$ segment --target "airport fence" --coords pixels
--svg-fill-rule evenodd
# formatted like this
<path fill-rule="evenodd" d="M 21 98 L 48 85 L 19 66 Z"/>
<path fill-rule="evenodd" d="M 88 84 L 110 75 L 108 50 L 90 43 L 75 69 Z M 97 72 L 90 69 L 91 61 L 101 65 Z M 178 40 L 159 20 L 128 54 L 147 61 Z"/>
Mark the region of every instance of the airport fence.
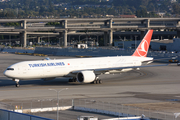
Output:
<path fill-rule="evenodd" d="M 0 120 L 52 120 L 52 119 L 41 117 L 31 115 L 22 113 L 19 113 L 12 111 L 1 109 L 0 110 Z"/>
<path fill-rule="evenodd" d="M 180 117 L 177 116 L 177 118 L 174 116 L 178 115 L 178 113 L 174 114 L 175 113 L 170 113 L 166 111 L 158 111 L 154 109 L 150 109 L 137 107 L 128 106 L 121 104 L 117 104 L 109 102 L 105 102 L 93 100 L 83 99 L 85 100 L 79 99 L 74 101 L 74 106 L 82 107 L 81 108 L 82 110 L 85 109 L 86 111 L 90 111 L 95 110 L 96 112 L 103 113 L 112 114 L 112 115 L 128 117 L 135 115 L 135 116 L 139 116 L 144 115 L 149 118 L 153 120 L 180 120 Z M 89 108 L 87 109 L 84 108 Z"/>
<path fill-rule="evenodd" d="M 85 99 L 72 99 L 74 100 L 68 99 L 59 99 L 59 105 L 58 109 L 61 110 L 71 109 L 84 111 L 91 112 L 99 113 L 104 114 L 113 115 L 117 117 L 124 117 L 139 116 L 144 115 L 149 118 L 153 120 L 180 120 L 180 117 L 178 117 L 179 113 L 176 113 L 176 114 L 161 110 L 158 111 L 152 108 L 144 108 L 129 106 L 121 104 L 108 102 L 99 101 L 95 100 Z M 31 100 L 27 102 L 16 102 L 4 103 L 0 103 L 0 108 L 3 109 L 20 112 L 25 113 L 27 113 L 33 115 L 43 116 L 43 112 L 52 111 L 57 111 L 58 101 L 57 99 L 41 99 L 37 100 Z"/>

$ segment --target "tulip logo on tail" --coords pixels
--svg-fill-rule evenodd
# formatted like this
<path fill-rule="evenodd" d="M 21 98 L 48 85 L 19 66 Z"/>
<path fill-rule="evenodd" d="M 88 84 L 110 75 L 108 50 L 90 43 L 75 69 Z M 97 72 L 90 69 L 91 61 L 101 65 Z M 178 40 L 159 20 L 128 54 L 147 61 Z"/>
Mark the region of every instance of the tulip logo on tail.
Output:
<path fill-rule="evenodd" d="M 141 57 L 145 57 L 147 54 L 148 49 L 149 45 L 147 41 L 146 40 L 142 40 L 144 41 L 140 44 L 140 46 L 137 50 L 138 55 Z"/>
<path fill-rule="evenodd" d="M 149 30 L 142 41 L 139 45 L 138 47 L 132 56 L 142 57 L 146 57 L 147 55 L 147 54 L 149 47 L 152 35 L 153 31 L 154 30 Z"/>

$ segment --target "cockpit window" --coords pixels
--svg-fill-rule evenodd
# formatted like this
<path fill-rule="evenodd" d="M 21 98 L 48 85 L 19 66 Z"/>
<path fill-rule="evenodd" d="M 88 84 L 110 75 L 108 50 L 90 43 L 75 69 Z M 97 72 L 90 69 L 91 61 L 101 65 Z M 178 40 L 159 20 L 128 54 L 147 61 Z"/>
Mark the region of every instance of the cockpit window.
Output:
<path fill-rule="evenodd" d="M 14 70 L 14 68 L 7 68 L 7 70 Z"/>

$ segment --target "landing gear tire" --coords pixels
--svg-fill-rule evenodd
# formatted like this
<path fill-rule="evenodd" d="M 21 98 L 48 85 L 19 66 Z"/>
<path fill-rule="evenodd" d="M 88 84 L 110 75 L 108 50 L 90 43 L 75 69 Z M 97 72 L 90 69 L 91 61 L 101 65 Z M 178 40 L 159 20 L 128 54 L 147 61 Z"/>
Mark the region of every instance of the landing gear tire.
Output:
<path fill-rule="evenodd" d="M 99 80 L 99 84 L 102 84 L 102 80 Z"/>
<path fill-rule="evenodd" d="M 14 79 L 12 80 L 16 82 L 16 86 L 15 84 L 16 87 L 20 87 L 19 83 L 19 79 Z"/>
<path fill-rule="evenodd" d="M 20 87 L 20 85 L 18 84 L 15 85 L 16 87 Z"/>
<path fill-rule="evenodd" d="M 97 79 L 95 82 L 97 85 L 99 83 Z"/>
<path fill-rule="evenodd" d="M 91 83 L 94 84 L 102 84 L 102 82 L 99 78 L 98 80 L 95 80 Z"/>
<path fill-rule="evenodd" d="M 96 84 L 96 80 L 95 79 L 92 83 L 91 81 L 91 84 Z"/>

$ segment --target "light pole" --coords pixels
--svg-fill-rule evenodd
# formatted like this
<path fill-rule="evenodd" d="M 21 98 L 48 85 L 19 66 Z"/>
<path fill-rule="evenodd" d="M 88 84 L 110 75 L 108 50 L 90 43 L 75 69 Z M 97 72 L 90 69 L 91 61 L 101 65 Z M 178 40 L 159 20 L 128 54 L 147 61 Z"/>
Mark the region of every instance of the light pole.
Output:
<path fill-rule="evenodd" d="M 11 35 L 9 35 L 9 39 L 10 41 L 9 45 L 11 48 Z"/>
<path fill-rule="evenodd" d="M 123 43 L 123 47 L 122 45 L 124 51 L 124 44 L 125 38 L 124 40 L 119 36 L 120 41 Z"/>
<path fill-rule="evenodd" d="M 97 42 L 96 46 L 99 46 L 99 41 L 98 37 L 100 36 L 96 35 L 97 37 Z"/>
<path fill-rule="evenodd" d="M 48 48 L 49 46 L 49 30 L 48 32 Z"/>
<path fill-rule="evenodd" d="M 57 108 L 57 120 L 59 120 L 59 110 L 58 112 L 59 104 L 59 93 L 64 90 L 67 90 L 69 88 L 65 88 L 63 89 L 59 90 L 51 89 L 48 90 L 52 90 L 56 92 L 57 94 L 57 101 L 58 99 Z"/>

